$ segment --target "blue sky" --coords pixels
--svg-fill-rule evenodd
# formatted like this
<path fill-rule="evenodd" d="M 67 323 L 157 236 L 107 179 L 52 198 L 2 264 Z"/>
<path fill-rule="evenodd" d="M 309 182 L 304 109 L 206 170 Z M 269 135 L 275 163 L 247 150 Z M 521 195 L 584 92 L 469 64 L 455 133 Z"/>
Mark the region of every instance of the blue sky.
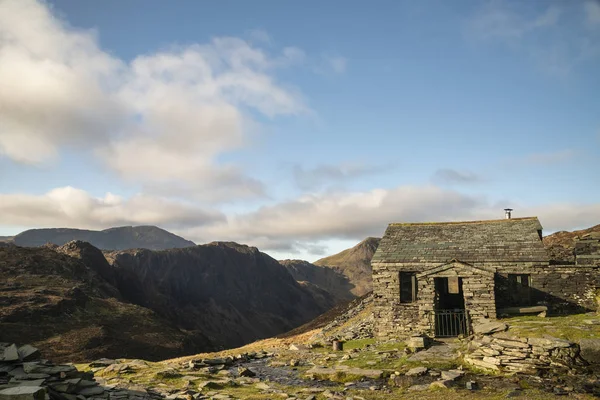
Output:
<path fill-rule="evenodd" d="M 290 2 L 103 1 L 99 2 L 0 0 L 0 107 L 0 235 L 13 235 L 26 228 L 63 226 L 98 229 L 122 225 L 156 224 L 200 243 L 227 239 L 258 246 L 276 257 L 313 259 L 341 250 L 369 235 L 382 235 L 388 222 L 501 218 L 505 206 L 515 207 L 515 216 L 538 215 L 547 232 L 588 227 L 600 223 L 600 45 L 600 2 L 596 1 L 381 1 L 371 5 L 360 1 Z"/>

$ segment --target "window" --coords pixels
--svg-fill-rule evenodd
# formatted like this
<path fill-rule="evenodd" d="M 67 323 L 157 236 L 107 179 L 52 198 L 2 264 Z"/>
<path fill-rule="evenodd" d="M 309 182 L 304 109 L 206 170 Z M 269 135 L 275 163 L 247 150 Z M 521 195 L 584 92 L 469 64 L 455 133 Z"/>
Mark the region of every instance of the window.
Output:
<path fill-rule="evenodd" d="M 530 275 L 528 274 L 508 274 L 508 278 L 511 283 L 516 286 L 527 287 L 531 286 L 530 285 Z"/>
<path fill-rule="evenodd" d="M 399 272 L 400 288 L 400 303 L 411 303 L 416 301 L 417 297 L 417 287 L 416 276 L 414 272 Z"/>
<path fill-rule="evenodd" d="M 532 305 L 531 280 L 531 276 L 528 274 L 508 274 L 508 279 L 509 283 L 508 287 L 510 295 L 512 299 L 512 304 L 516 306 L 527 306 Z"/>

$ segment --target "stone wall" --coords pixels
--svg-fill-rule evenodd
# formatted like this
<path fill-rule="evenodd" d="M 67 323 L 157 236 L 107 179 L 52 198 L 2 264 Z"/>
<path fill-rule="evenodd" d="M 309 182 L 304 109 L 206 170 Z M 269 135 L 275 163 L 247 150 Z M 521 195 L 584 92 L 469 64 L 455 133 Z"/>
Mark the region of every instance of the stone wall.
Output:
<path fill-rule="evenodd" d="M 596 266 L 554 265 L 540 267 L 533 267 L 528 270 L 513 268 L 499 268 L 496 278 L 496 296 L 498 309 L 513 306 L 509 297 L 511 289 L 508 285 L 508 273 L 523 273 L 530 274 L 531 300 L 531 305 L 547 305 L 549 313 L 558 314 L 596 310 L 598 306 L 595 297 L 596 290 L 600 287 L 600 268 Z"/>
<path fill-rule="evenodd" d="M 480 335 L 469 342 L 468 352 L 464 357 L 465 362 L 476 367 L 496 371 L 534 373 L 539 369 L 561 366 L 567 368 L 587 365 L 586 361 L 580 356 L 580 348 L 578 344 L 558 338 L 530 338 L 518 337 L 505 332 L 501 332 L 490 335 Z"/>
<path fill-rule="evenodd" d="M 579 238 L 575 244 L 574 252 L 575 258 L 576 265 L 599 266 L 600 264 L 600 234 L 596 233 L 597 234 L 590 234 Z"/>
<path fill-rule="evenodd" d="M 428 316 L 435 309 L 435 299 L 434 278 L 456 276 L 463 278 L 463 292 L 465 300 L 465 308 L 468 312 L 471 320 L 479 318 L 496 318 L 496 293 L 494 289 L 494 271 L 499 269 L 521 272 L 536 269 L 542 270 L 547 267 L 547 263 L 522 262 L 518 263 L 476 263 L 471 265 L 454 261 L 443 265 L 436 263 L 373 263 L 373 278 L 375 333 L 377 337 L 383 338 L 400 337 L 414 332 L 423 333 L 432 333 L 433 327 Z M 414 303 L 400 303 L 400 287 L 399 272 L 417 272 L 418 301 Z M 451 268 L 445 269 L 446 265 Z"/>
<path fill-rule="evenodd" d="M 435 299 L 434 278 L 456 276 L 463 278 L 463 290 L 466 308 L 472 321 L 478 318 L 496 318 L 496 309 L 513 306 L 507 295 L 512 290 L 508 285 L 508 274 L 529 274 L 531 291 L 530 305 L 547 305 L 550 313 L 557 314 L 598 310 L 597 292 L 600 288 L 600 267 L 596 265 L 549 265 L 545 263 L 524 262 L 520 263 L 477 263 L 469 266 L 459 262 L 453 262 L 451 268 L 444 270 L 443 265 L 428 263 L 373 263 L 374 313 L 376 336 L 381 338 L 400 337 L 410 333 L 431 333 L 432 329 L 428 315 L 435 309 Z M 417 272 L 418 300 L 414 303 L 400 303 L 400 287 L 399 272 Z M 497 271 L 492 279 L 486 271 Z M 432 270 L 440 271 L 428 274 Z"/>

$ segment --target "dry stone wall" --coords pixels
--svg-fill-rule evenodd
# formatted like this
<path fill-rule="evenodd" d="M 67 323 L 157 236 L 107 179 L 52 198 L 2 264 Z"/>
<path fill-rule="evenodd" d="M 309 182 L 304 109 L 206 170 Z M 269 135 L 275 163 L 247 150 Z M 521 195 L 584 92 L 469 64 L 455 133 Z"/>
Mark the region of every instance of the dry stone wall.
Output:
<path fill-rule="evenodd" d="M 504 331 L 508 326 L 498 321 L 496 325 L 487 323 L 493 327 L 484 334 L 479 334 L 469 342 L 468 351 L 464 358 L 464 362 L 479 368 L 496 371 L 534 373 L 538 370 L 559 367 L 570 368 L 589 365 L 581 356 L 580 346 L 576 343 L 554 337 L 538 338 L 529 338 L 516 336 Z"/>
<path fill-rule="evenodd" d="M 517 268 L 499 268 L 496 279 L 496 294 L 498 309 L 512 306 L 510 288 L 508 284 L 508 274 L 515 273 L 525 273 L 530 274 L 531 300 L 531 305 L 546 305 L 550 314 L 561 314 L 575 312 L 593 311 L 597 309 L 596 292 L 600 286 L 600 268 L 596 266 L 558 265 L 550 265 L 546 266 L 534 266 L 525 271 Z"/>

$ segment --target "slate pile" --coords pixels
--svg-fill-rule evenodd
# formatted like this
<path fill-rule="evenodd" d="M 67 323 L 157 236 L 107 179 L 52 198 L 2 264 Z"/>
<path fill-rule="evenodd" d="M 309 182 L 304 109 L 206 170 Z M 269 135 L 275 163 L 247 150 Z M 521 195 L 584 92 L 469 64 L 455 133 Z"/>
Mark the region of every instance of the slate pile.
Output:
<path fill-rule="evenodd" d="M 38 349 L 29 345 L 24 345 L 19 347 L 14 344 L 0 343 L 0 400 L 149 400 L 153 398 L 162 398 L 162 396 L 142 391 L 123 390 L 112 385 L 103 386 L 94 380 L 93 373 L 78 371 L 74 365 L 66 364 L 57 365 L 42 359 Z"/>

